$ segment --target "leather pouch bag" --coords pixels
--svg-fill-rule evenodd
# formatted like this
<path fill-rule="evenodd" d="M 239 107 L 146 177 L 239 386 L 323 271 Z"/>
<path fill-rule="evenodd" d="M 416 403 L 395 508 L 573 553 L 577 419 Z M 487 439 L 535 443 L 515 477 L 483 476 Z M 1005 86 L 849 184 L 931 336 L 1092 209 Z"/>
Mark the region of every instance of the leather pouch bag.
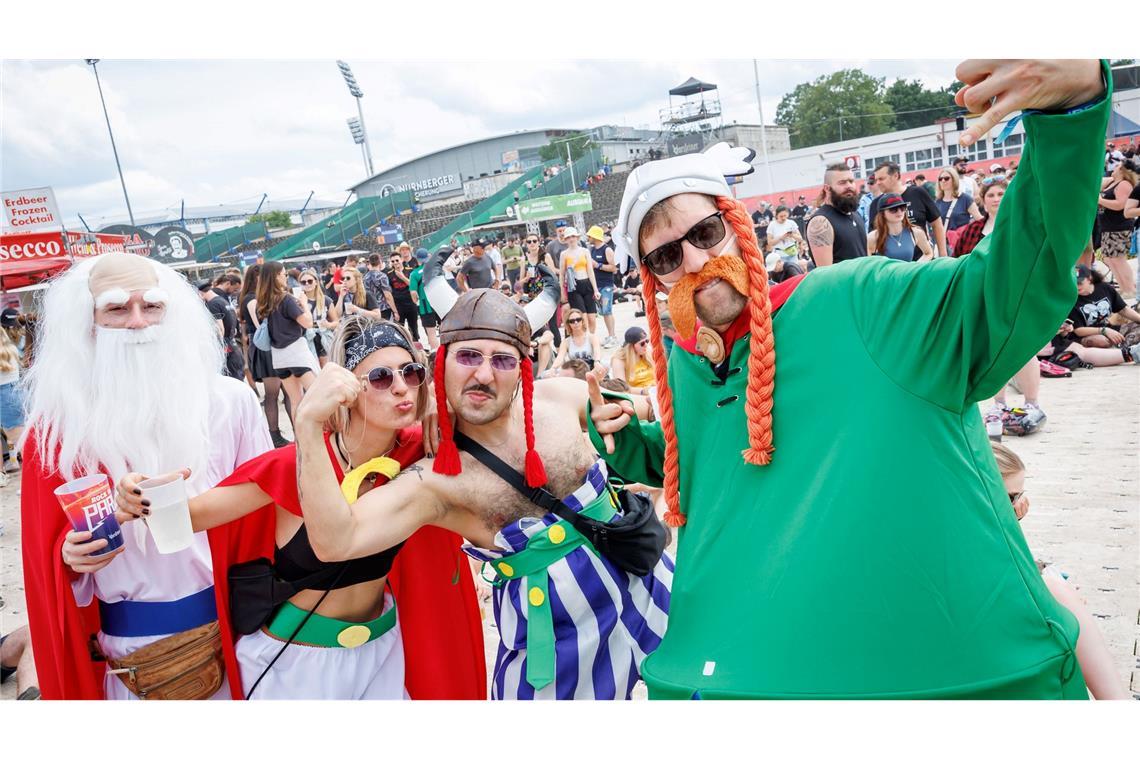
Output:
<path fill-rule="evenodd" d="M 141 648 L 118 660 L 107 659 L 112 671 L 132 693 L 144 700 L 205 700 L 214 695 L 222 685 L 225 676 L 219 622 L 213 621 L 202 626 L 167 637 Z"/>

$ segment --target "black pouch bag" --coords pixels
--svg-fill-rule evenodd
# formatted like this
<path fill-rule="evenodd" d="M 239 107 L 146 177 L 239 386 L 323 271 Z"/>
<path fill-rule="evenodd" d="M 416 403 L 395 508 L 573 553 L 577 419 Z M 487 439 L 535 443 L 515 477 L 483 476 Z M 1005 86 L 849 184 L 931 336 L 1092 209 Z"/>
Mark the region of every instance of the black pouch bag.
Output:
<path fill-rule="evenodd" d="M 485 448 L 462 433 L 456 432 L 454 438 L 458 447 L 469 453 L 533 503 L 573 525 L 598 551 L 620 569 L 638 576 L 646 576 L 652 573 L 663 552 L 667 542 L 667 530 L 657 517 L 652 502 L 647 496 L 622 489 L 617 491 L 619 499 L 619 518 L 612 522 L 604 522 L 587 517 L 571 509 L 543 488 L 532 488 L 526 485 L 523 476 Z"/>
<path fill-rule="evenodd" d="M 317 587 L 342 569 L 341 564 L 324 569 L 298 582 L 285 581 L 279 578 L 271 561 L 267 558 L 263 557 L 231 566 L 228 573 L 230 617 L 233 629 L 239 634 L 247 635 L 255 632 L 268 623 L 278 607 L 301 590 Z"/>

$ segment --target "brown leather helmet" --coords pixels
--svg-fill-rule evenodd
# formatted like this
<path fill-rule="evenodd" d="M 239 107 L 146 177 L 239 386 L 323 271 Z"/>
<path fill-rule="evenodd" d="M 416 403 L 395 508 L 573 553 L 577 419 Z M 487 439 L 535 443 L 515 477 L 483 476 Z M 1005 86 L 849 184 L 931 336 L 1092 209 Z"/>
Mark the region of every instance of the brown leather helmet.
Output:
<path fill-rule="evenodd" d="M 515 346 L 524 357 L 529 354 L 532 331 L 524 308 L 515 301 L 492 289 L 476 289 L 460 295 L 440 324 L 440 342 L 444 345 L 466 340 L 486 339 L 503 341 Z"/>

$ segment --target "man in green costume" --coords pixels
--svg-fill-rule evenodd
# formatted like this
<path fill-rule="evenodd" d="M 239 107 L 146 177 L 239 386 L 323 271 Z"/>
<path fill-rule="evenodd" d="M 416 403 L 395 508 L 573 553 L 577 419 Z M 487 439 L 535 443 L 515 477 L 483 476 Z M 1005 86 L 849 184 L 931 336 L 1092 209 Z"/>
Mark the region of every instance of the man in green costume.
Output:
<path fill-rule="evenodd" d="M 641 670 L 653 698 L 1086 698 L 1085 684 L 1075 656 L 1078 623 L 1047 591 L 1019 529 L 994 462 L 976 403 L 993 395 L 1055 332 L 1076 299 L 1073 266 L 1087 242 L 1094 215 L 1111 94 L 1105 65 L 1078 61 L 968 61 L 959 66 L 959 104 L 983 114 L 961 138 L 966 146 L 1021 108 L 1028 142 L 996 227 L 970 257 L 912 264 L 871 257 L 829 267 L 769 288 L 751 222 L 723 178 L 752 170 L 748 158 L 722 144 L 704 153 L 647 163 L 629 175 L 615 236 L 619 252 L 641 268 L 657 370 L 661 422 L 650 424 L 631 418 L 623 402 L 605 402 L 592 385 L 591 440 L 621 478 L 665 488 L 669 523 L 681 527 L 668 632 Z M 682 340 L 666 364 L 653 290 L 669 292 L 669 311 Z"/>

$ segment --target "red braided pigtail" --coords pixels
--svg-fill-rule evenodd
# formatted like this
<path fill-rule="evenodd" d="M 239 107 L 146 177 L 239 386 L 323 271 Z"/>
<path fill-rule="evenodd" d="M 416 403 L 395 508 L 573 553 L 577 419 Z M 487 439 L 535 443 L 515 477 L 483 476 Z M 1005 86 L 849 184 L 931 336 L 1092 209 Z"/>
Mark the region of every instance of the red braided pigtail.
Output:
<path fill-rule="evenodd" d="M 458 450 L 453 438 L 453 428 L 449 417 L 447 401 L 444 383 L 444 370 L 447 351 L 446 346 L 440 346 L 436 358 L 434 380 L 438 419 L 440 430 L 440 441 L 433 465 L 433 471 L 442 475 L 457 475 L 461 473 L 461 463 Z"/>
<path fill-rule="evenodd" d="M 527 449 L 525 459 L 525 475 L 527 485 L 535 489 L 547 483 L 547 477 L 543 463 L 535 447 L 535 440 L 532 411 L 533 407 L 533 366 L 530 357 L 524 357 L 521 362 L 525 441 Z"/>
<path fill-rule="evenodd" d="M 752 465 L 765 465 L 769 463 L 774 449 L 772 442 L 772 418 L 775 366 L 775 355 L 767 272 L 752 223 L 743 204 L 731 197 L 719 196 L 716 203 L 736 234 L 742 257 L 749 270 L 750 354 L 746 400 L 746 413 L 748 426 L 749 448 L 742 452 L 744 460 Z"/>
<path fill-rule="evenodd" d="M 656 281 L 647 267 L 641 266 L 643 295 L 652 347 L 656 389 L 661 415 L 661 422 L 665 443 L 664 476 L 664 487 L 667 509 L 664 520 L 669 527 L 682 527 L 687 519 L 681 511 L 679 497 L 679 459 L 674 422 L 672 393 L 667 380 L 667 359 L 663 345 L 659 313 L 656 298 Z"/>

